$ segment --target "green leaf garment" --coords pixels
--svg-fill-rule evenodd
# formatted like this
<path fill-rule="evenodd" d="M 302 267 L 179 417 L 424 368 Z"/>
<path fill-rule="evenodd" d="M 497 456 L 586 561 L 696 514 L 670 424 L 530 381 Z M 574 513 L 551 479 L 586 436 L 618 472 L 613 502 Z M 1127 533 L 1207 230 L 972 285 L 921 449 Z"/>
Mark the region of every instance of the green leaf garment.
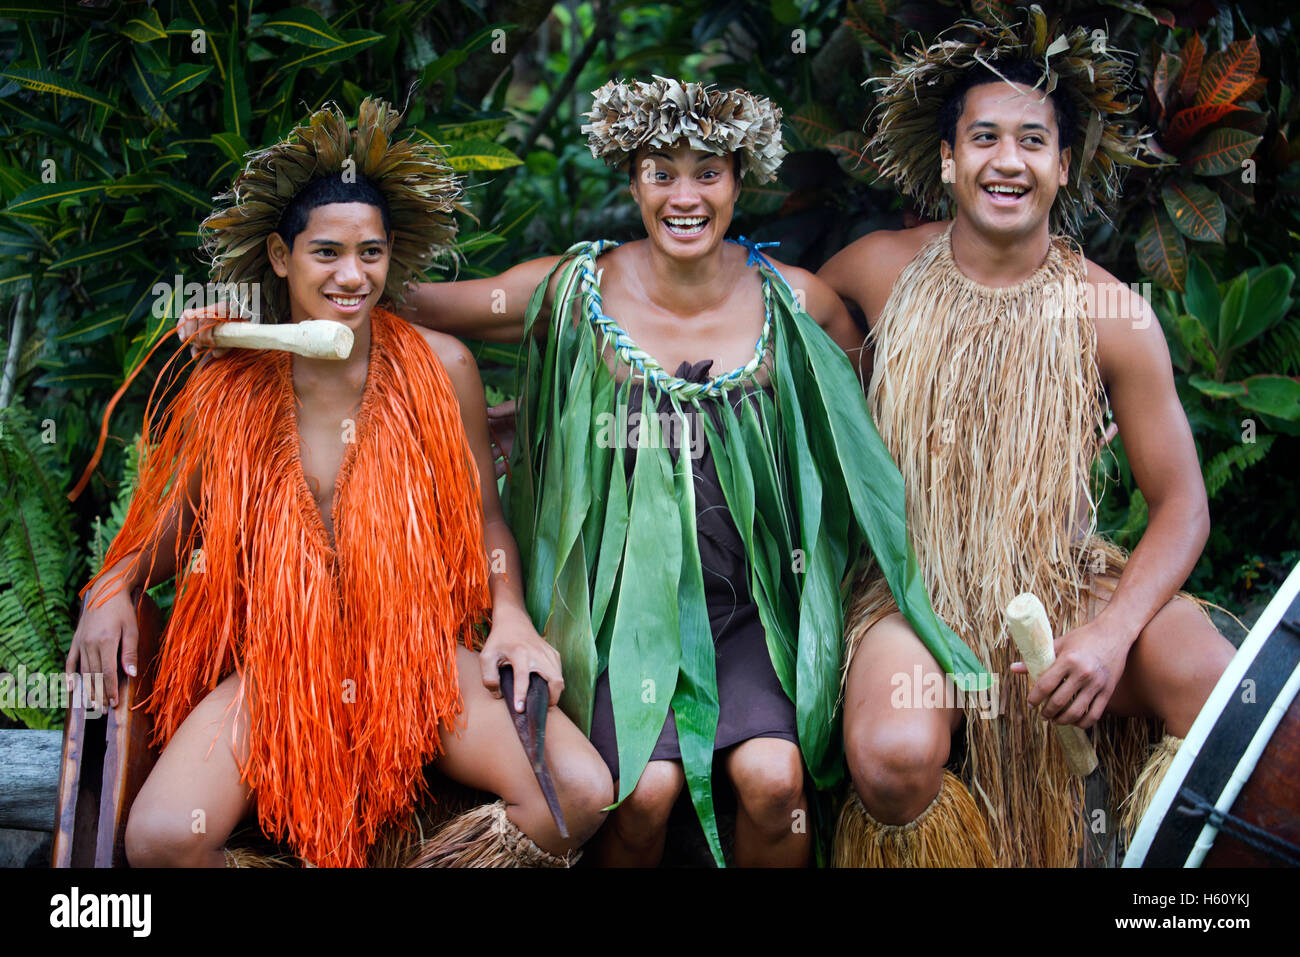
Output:
<path fill-rule="evenodd" d="M 634 789 L 672 708 L 689 792 L 714 858 L 723 864 L 710 784 L 718 708 L 713 645 L 700 562 L 691 456 L 673 456 L 665 442 L 640 439 L 630 481 L 625 479 L 623 441 L 609 441 L 607 421 L 627 422 L 628 392 L 634 380 L 644 381 L 641 422 L 653 426 L 659 395 L 668 395 L 674 415 L 702 422 L 726 502 L 744 544 L 750 581 L 774 669 L 795 710 L 801 753 L 817 789 L 833 788 L 844 776 L 838 711 L 843 645 L 843 600 L 863 544 L 871 549 L 903 614 L 942 667 L 967 689 L 988 679 L 976 656 L 933 612 L 906 531 L 902 479 L 869 416 L 863 391 L 847 357 L 796 301 L 792 288 L 755 245 L 741 237 L 762 277 L 767 316 L 754 359 L 745 366 L 698 384 L 668 375 L 602 312 L 596 258 L 617 244 L 607 241 L 572 245 L 531 298 L 527 309 L 517 436 L 506 495 L 508 515 L 524 560 L 527 607 L 537 626 L 562 655 L 565 687 L 560 706 L 589 733 L 597 678 L 608 667 L 621 773 L 618 802 Z M 772 393 L 736 387 L 751 379 L 770 348 Z M 559 274 L 546 337 L 534 336 L 548 285 Z M 604 359 L 607 344 L 631 371 L 620 385 Z M 706 413 L 705 403 L 725 403 L 720 429 Z"/>

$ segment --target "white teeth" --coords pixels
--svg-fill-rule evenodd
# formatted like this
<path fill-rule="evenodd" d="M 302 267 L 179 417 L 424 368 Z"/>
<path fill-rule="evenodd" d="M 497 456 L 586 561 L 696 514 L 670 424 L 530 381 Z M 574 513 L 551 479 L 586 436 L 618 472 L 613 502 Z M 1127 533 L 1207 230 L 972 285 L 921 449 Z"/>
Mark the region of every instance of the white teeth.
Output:
<path fill-rule="evenodd" d="M 707 217 L 666 217 L 666 220 L 669 225 L 682 228 L 690 228 L 702 225 L 707 221 Z"/>
<path fill-rule="evenodd" d="M 1021 195 L 1027 190 L 1022 187 L 1017 187 L 997 185 L 990 185 L 984 187 L 987 192 L 1012 195 Z"/>
<path fill-rule="evenodd" d="M 347 307 L 354 306 L 363 301 L 363 297 L 352 297 L 326 296 L 333 302 L 341 306 Z"/>

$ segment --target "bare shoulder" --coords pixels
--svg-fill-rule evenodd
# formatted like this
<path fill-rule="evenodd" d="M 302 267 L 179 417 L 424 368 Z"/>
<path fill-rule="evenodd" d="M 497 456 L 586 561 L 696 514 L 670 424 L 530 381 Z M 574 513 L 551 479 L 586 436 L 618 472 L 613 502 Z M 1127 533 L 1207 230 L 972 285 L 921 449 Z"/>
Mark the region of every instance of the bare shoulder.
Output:
<path fill-rule="evenodd" d="M 1113 374 L 1124 369 L 1149 369 L 1154 366 L 1167 367 L 1170 361 L 1162 329 L 1151 306 L 1141 291 L 1141 287 L 1123 282 L 1107 270 L 1086 258 L 1087 310 L 1096 330 L 1098 361 L 1104 378 L 1109 381 Z"/>
<path fill-rule="evenodd" d="M 924 246 L 948 228 L 947 220 L 900 230 L 877 230 L 862 237 L 842 249 L 825 264 L 818 274 L 839 295 L 856 303 L 862 310 L 869 322 L 873 322 L 883 308 L 898 277 Z"/>
<path fill-rule="evenodd" d="M 460 340 L 453 336 L 435 331 L 422 326 L 412 326 L 429 346 L 455 384 L 459 386 L 471 372 L 477 377 L 477 366 L 472 353 Z"/>

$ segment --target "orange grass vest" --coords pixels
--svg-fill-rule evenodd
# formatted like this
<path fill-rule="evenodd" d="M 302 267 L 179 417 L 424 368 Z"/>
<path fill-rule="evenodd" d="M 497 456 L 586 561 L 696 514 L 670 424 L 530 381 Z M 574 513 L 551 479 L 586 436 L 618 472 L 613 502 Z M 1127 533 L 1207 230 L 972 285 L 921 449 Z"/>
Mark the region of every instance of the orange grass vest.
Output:
<path fill-rule="evenodd" d="M 165 412 L 166 428 L 159 445 L 142 452 L 138 490 L 104 563 L 110 567 L 172 522 L 185 482 L 171 480 L 203 468 L 197 532 L 177 544 L 177 598 L 156 659 L 156 688 L 145 705 L 156 719 L 155 743 L 163 747 L 200 698 L 235 670 L 243 676 L 251 753 L 241 773 L 255 792 L 260 826 L 315 865 L 361 866 L 382 825 L 400 818 L 424 794 L 423 766 L 440 751 L 438 725 L 461 712 L 455 654 L 458 640 L 470 645 L 474 627 L 490 608 L 478 476 L 453 387 L 443 367 L 418 332 L 387 311 L 372 311 L 372 343 L 361 409 L 337 478 L 333 508 L 336 547 L 332 547 L 301 467 L 291 363 L 288 353 L 241 351 L 197 369 Z M 146 414 L 145 434 L 155 434 Z"/>

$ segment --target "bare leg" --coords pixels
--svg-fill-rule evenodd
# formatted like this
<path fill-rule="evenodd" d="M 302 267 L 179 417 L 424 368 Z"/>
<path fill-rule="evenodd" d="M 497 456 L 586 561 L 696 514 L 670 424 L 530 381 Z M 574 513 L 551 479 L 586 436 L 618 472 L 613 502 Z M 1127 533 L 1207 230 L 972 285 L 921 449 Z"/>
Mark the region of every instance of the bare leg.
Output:
<path fill-rule="evenodd" d="M 614 792 L 608 768 L 583 733 L 556 707 L 547 714 L 545 754 L 571 837 L 561 838 L 517 734 L 506 704 L 491 694 L 482 683 L 477 654 L 462 647 L 457 649 L 457 664 L 464 710 L 455 729 L 443 727 L 441 738 L 443 753 L 433 762 L 437 770 L 462 784 L 499 795 L 506 802 L 508 819 L 542 849 L 561 856 L 583 845 L 598 829 L 606 816 L 603 808 L 612 803 Z"/>
<path fill-rule="evenodd" d="M 126 855 L 132 867 L 182 866 L 187 867 L 225 867 L 224 846 L 231 832 L 255 806 L 251 790 L 241 781 L 238 764 L 248 758 L 247 710 L 233 706 L 239 690 L 240 677 L 233 673 L 202 699 L 176 731 L 137 796 L 130 811 L 125 838 Z"/>
<path fill-rule="evenodd" d="M 1221 635 L 1193 603 L 1185 598 L 1176 597 L 1163 606 L 1141 632 L 1130 650 L 1124 671 L 1108 704 L 1106 713 L 1130 717 L 1154 717 L 1163 721 L 1168 734 L 1180 738 L 1185 736 L 1235 652 L 1230 642 Z M 1100 597 L 1097 602 L 1097 613 L 1109 603 Z"/>
<path fill-rule="evenodd" d="M 900 613 L 893 613 L 874 625 L 863 637 L 852 662 L 847 681 L 844 726 L 846 758 L 855 789 L 865 808 L 882 824 L 901 825 L 916 819 L 939 793 L 944 765 L 948 760 L 951 737 L 960 724 L 962 710 L 915 700 L 914 690 L 936 680 L 942 685 L 942 670 Z M 914 672 L 919 665 L 922 681 L 915 681 Z"/>
<path fill-rule="evenodd" d="M 669 816 L 685 784 L 685 777 L 680 762 L 657 759 L 648 763 L 633 791 L 611 815 L 598 843 L 597 856 L 600 867 L 653 867 L 658 865 L 663 855 Z"/>
<path fill-rule="evenodd" d="M 783 739 L 758 737 L 747 740 L 730 749 L 724 760 L 724 766 L 737 794 L 735 857 L 737 866 L 804 867 L 808 865 L 811 848 L 802 759 L 797 745 Z"/>

